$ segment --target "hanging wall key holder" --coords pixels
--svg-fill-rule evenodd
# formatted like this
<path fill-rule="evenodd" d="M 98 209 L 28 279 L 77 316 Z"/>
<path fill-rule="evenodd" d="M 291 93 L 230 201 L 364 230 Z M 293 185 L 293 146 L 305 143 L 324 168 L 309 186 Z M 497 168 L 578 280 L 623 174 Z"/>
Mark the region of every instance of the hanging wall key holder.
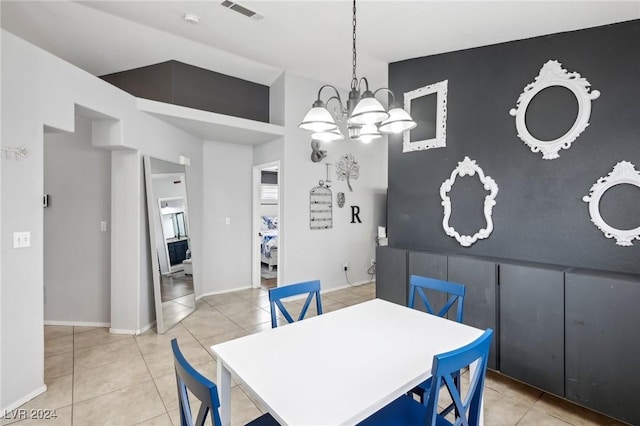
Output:
<path fill-rule="evenodd" d="M 332 228 L 332 191 L 326 186 L 324 181 L 320 179 L 318 186 L 314 187 L 310 190 L 310 230 L 323 229 L 328 229 Z"/>

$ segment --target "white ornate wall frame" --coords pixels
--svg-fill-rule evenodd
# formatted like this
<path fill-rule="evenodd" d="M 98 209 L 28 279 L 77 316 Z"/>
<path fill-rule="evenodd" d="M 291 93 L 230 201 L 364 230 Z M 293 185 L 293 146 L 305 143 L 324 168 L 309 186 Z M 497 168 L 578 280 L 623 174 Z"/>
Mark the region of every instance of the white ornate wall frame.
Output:
<path fill-rule="evenodd" d="M 623 161 L 616 164 L 611 172 L 605 177 L 599 178 L 591 188 L 590 193 L 582 198 L 583 201 L 589 203 L 589 212 L 591 217 L 591 221 L 603 232 L 606 238 L 616 238 L 616 245 L 625 246 L 631 246 L 634 239 L 640 239 L 640 226 L 636 228 L 628 230 L 621 230 L 608 225 L 603 219 L 600 213 L 599 204 L 603 194 L 615 185 L 628 184 L 640 187 L 640 174 L 631 162 Z"/>
<path fill-rule="evenodd" d="M 415 99 L 436 93 L 437 98 L 436 103 L 436 115 L 435 120 L 436 136 L 435 138 L 419 141 L 411 141 L 410 131 L 403 132 L 403 152 L 408 152 L 442 147 L 446 147 L 446 130 L 448 79 L 408 92 L 404 93 L 404 107 L 407 112 L 411 114 L 411 102 Z"/>
<path fill-rule="evenodd" d="M 483 170 L 477 165 L 475 160 L 471 160 L 469 157 L 465 156 L 464 160 L 458 164 L 451 174 L 450 178 L 444 181 L 440 188 L 440 193 L 442 200 L 442 204 L 444 208 L 443 227 L 447 235 L 453 237 L 464 247 L 469 247 L 479 239 L 485 239 L 493 232 L 492 209 L 496 203 L 495 198 L 498 192 L 498 187 L 495 181 L 489 176 L 485 176 Z M 457 176 L 474 176 L 476 173 L 485 190 L 490 191 L 484 200 L 484 214 L 487 225 L 472 236 L 466 235 L 460 235 L 454 228 L 449 225 L 449 219 L 451 215 L 451 201 L 448 195 L 454 184 Z"/>
<path fill-rule="evenodd" d="M 523 93 L 519 97 L 515 108 L 511 109 L 509 114 L 516 117 L 516 126 L 519 138 L 529 146 L 534 153 L 542 152 L 544 159 L 554 159 L 559 157 L 558 152 L 562 149 L 568 149 L 575 140 L 585 129 L 589 124 L 591 109 L 591 101 L 596 99 L 601 95 L 598 90 L 589 91 L 590 83 L 577 72 L 569 72 L 561 67 L 561 63 L 555 60 L 549 60 L 544 64 L 535 80 L 526 86 Z M 563 135 L 555 140 L 547 141 L 542 141 L 534 137 L 527 128 L 525 119 L 528 106 L 533 97 L 544 89 L 553 86 L 560 86 L 568 89 L 575 95 L 578 105 L 578 111 L 576 119 L 571 128 Z"/>

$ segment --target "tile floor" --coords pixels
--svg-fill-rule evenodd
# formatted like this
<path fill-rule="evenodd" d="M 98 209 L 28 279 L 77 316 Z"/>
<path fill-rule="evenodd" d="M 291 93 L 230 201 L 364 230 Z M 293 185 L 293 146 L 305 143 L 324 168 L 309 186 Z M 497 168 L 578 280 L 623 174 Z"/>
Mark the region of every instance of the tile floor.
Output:
<path fill-rule="evenodd" d="M 216 379 L 216 365 L 208 348 L 214 344 L 260 331 L 271 326 L 267 292 L 261 288 L 205 297 L 198 301 L 196 311 L 164 335 L 158 335 L 152 330 L 140 336 L 112 335 L 104 328 L 46 326 L 45 331 L 45 380 L 48 386 L 48 391 L 27 403 L 20 409 L 42 409 L 55 410 L 57 418 L 49 420 L 18 420 L 5 417 L 0 424 L 28 425 L 178 425 L 179 421 L 170 340 L 177 337 L 186 358 L 199 370 L 212 379 Z M 488 372 L 485 392 L 485 425 L 547 425 L 551 426 L 582 425 L 614 425 L 621 424 L 493 372 Z M 328 312 L 374 298 L 375 287 L 372 283 L 361 286 L 323 293 L 323 308 Z M 232 424 L 241 425 L 260 415 L 261 410 L 242 387 L 235 385 L 232 391 Z M 290 306 L 301 308 L 302 301 L 291 301 Z"/>

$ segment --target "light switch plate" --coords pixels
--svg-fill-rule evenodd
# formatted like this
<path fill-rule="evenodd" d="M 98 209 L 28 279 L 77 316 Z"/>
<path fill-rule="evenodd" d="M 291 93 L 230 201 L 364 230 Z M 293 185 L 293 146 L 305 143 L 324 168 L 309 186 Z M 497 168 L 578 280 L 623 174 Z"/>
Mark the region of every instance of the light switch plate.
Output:
<path fill-rule="evenodd" d="M 30 247 L 30 231 L 24 231 L 22 232 L 14 232 L 13 235 L 13 248 L 23 248 Z"/>

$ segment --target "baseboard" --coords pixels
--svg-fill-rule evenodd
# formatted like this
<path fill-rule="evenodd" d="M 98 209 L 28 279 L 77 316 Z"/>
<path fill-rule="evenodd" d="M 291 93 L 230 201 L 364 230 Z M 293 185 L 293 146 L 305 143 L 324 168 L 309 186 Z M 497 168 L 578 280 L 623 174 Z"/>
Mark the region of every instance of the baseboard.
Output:
<path fill-rule="evenodd" d="M 97 327 L 109 327 L 111 323 L 105 322 L 93 322 L 71 321 L 63 321 L 49 320 L 45 320 L 44 325 L 68 326 Z"/>
<path fill-rule="evenodd" d="M 138 330 L 137 333 L 138 335 L 143 333 L 154 327 L 156 325 L 156 321 L 155 320 L 153 321 L 147 325 Z"/>
<path fill-rule="evenodd" d="M 67 326 L 90 327 L 96 327 L 105 328 L 110 327 L 111 324 L 107 322 L 91 322 L 71 321 L 67 321 L 45 320 L 43 325 L 60 326 Z M 156 320 L 150 323 L 138 330 L 133 330 L 117 329 L 109 328 L 109 332 L 115 334 L 137 335 L 141 334 L 150 329 L 156 325 Z"/>
<path fill-rule="evenodd" d="M 350 284 L 345 285 L 324 290 L 320 291 L 322 292 L 320 293 L 329 292 L 345 289 L 348 288 L 357 287 L 363 285 L 374 283 L 375 283 L 375 280 L 368 280 L 364 281 L 361 281 Z"/>
<path fill-rule="evenodd" d="M 196 301 L 204 297 L 233 292 L 243 290 L 249 289 L 253 289 L 253 287 L 251 286 L 245 286 L 241 287 L 235 288 L 219 291 L 202 294 L 196 297 Z"/>
<path fill-rule="evenodd" d="M 117 329 L 111 328 L 109 330 L 110 333 L 115 334 L 131 335 L 135 335 L 137 334 L 136 330 L 121 329 Z"/>
<path fill-rule="evenodd" d="M 204 297 L 233 292 L 243 290 L 249 289 L 253 289 L 255 287 L 247 286 L 242 287 L 234 288 L 231 289 L 213 292 L 207 293 L 201 295 L 196 297 L 196 301 Z M 373 280 L 368 280 L 356 282 L 349 285 L 349 284 L 342 286 L 331 288 L 332 289 L 321 290 L 321 293 L 334 291 L 363 285 L 373 283 L 375 283 L 375 279 Z"/>
<path fill-rule="evenodd" d="M 11 418 L 11 412 L 15 410 L 32 399 L 38 396 L 47 391 L 47 385 L 43 383 L 43 385 L 11 404 L 5 408 L 3 408 L 1 414 L 3 415 L 0 419 Z"/>

